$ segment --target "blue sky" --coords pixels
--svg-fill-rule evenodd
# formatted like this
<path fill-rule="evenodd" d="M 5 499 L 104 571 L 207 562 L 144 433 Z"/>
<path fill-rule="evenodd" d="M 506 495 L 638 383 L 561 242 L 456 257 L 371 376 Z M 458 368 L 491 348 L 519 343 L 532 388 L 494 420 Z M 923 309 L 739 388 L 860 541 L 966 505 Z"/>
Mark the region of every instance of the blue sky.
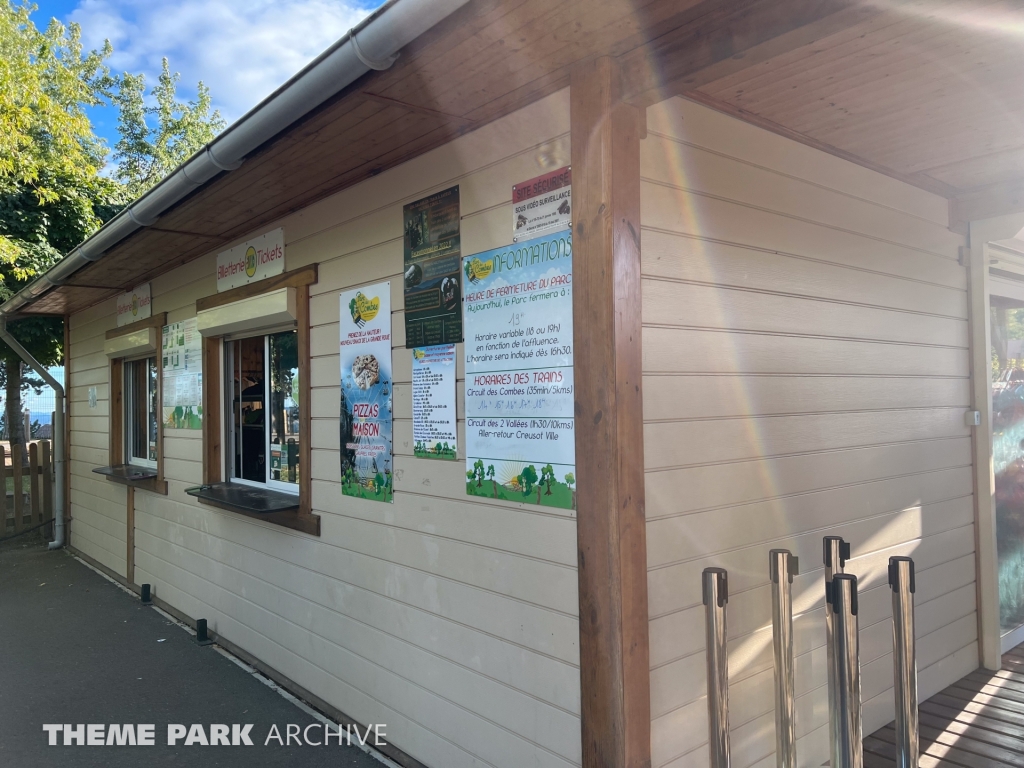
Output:
<path fill-rule="evenodd" d="M 169 58 L 171 69 L 182 74 L 177 93 L 183 99 L 193 98 L 197 81 L 202 80 L 211 89 L 212 101 L 229 123 L 242 115 L 379 5 L 383 0 L 35 0 L 38 9 L 32 17 L 38 27 L 45 27 L 51 17 L 81 24 L 84 43 L 89 48 L 98 48 L 109 38 L 115 50 L 109 62 L 113 72 L 143 72 L 147 77 L 147 89 L 155 83 L 163 55 Z M 116 112 L 109 108 L 97 108 L 89 113 L 97 132 L 112 147 L 116 140 Z"/>

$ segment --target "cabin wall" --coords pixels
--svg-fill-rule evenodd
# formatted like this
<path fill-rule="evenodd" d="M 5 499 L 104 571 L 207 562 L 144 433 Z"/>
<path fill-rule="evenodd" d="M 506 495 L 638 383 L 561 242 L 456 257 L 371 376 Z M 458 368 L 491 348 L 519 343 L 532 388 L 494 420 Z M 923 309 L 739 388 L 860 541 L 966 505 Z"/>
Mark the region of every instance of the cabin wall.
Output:
<path fill-rule="evenodd" d="M 165 430 L 162 455 L 168 496 L 136 490 L 135 582 L 152 584 L 154 595 L 190 616 L 208 618 L 209 628 L 360 723 L 387 723 L 387 741 L 428 766 L 491 766 L 561 768 L 580 764 L 580 701 L 575 512 L 467 497 L 462 410 L 464 375 L 461 360 L 458 367 L 460 461 L 451 462 L 412 458 L 411 353 L 404 347 L 402 205 L 458 183 L 460 187 L 463 255 L 507 244 L 512 237 L 511 186 L 569 162 L 568 92 L 564 91 L 270 225 L 284 227 L 286 270 L 319 263 L 319 282 L 311 287 L 312 507 L 321 518 L 320 538 L 199 504 L 183 491 L 202 482 L 201 431 Z M 343 497 L 339 480 L 339 291 L 384 279 L 391 280 L 394 351 L 394 505 Z M 125 489 L 90 473 L 107 462 L 107 363 L 102 351 L 102 332 L 114 326 L 114 304 L 110 302 L 71 318 L 73 546 L 123 575 L 125 571 Z M 152 281 L 153 313 L 167 311 L 169 323 L 194 316 L 196 299 L 216 293 L 213 252 Z M 101 387 L 96 409 L 88 409 L 87 383 Z"/>
<path fill-rule="evenodd" d="M 801 766 L 818 766 L 828 758 L 821 538 L 840 534 L 853 545 L 847 570 L 860 578 L 860 632 L 865 735 L 893 719 L 891 612 L 886 566 L 890 555 L 910 555 L 916 560 L 918 657 L 922 700 L 978 666 L 971 437 L 963 417 L 970 404 L 966 272 L 957 259 L 963 239 L 948 230 L 946 200 L 677 97 L 651 108 L 642 153 L 643 383 L 654 767 L 706 766 L 708 761 L 702 568 L 717 565 L 729 569 L 730 694 L 733 764 L 739 768 L 775 765 L 769 548 L 788 548 L 800 557 L 801 574 L 794 581 L 798 753 Z"/>

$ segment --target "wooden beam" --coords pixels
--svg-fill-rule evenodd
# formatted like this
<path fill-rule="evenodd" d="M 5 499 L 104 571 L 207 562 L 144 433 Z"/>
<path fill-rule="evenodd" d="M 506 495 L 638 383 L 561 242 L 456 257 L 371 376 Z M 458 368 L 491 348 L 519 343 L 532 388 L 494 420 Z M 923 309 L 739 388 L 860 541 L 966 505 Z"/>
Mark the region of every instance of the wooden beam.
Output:
<path fill-rule="evenodd" d="M 575 67 L 571 76 L 570 107 L 575 220 L 573 242 L 576 414 L 577 510 L 583 768 L 639 768 L 650 765 L 650 697 L 641 366 L 639 110 L 622 101 L 618 64 L 605 57 Z"/>
<path fill-rule="evenodd" d="M 140 330 L 152 327 L 160 329 L 167 324 L 166 319 L 166 312 L 161 312 L 144 319 L 106 331 L 105 337 L 107 340 L 127 335 Z"/>
<path fill-rule="evenodd" d="M 885 5 L 849 0 L 707 0 L 705 12 L 692 17 L 687 22 L 620 57 L 622 64 L 624 99 L 643 107 L 683 93 L 866 21 L 887 9 Z"/>
<path fill-rule="evenodd" d="M 313 264 L 258 281 L 239 286 L 210 296 L 204 297 L 196 301 L 196 311 L 202 311 L 256 296 L 285 287 L 293 287 L 297 288 L 316 283 L 318 278 L 318 264 Z"/>
<path fill-rule="evenodd" d="M 1009 214 L 1024 212 L 1024 180 L 1018 179 L 994 184 L 957 194 L 951 201 L 950 210 L 950 217 L 952 223 L 977 221 Z"/>

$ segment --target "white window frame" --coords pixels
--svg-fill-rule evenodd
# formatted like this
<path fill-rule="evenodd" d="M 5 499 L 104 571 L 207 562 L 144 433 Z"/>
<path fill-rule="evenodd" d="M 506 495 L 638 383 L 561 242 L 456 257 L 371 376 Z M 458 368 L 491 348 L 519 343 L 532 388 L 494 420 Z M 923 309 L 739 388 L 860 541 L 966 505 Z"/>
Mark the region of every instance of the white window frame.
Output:
<path fill-rule="evenodd" d="M 149 354 L 144 356 L 124 360 L 122 364 L 123 420 L 123 432 L 124 462 L 129 465 L 157 469 L 160 456 L 160 421 L 162 417 L 160 410 L 160 372 L 156 355 Z M 155 414 L 157 421 L 156 459 L 133 456 L 133 430 L 135 413 L 134 404 L 134 389 L 132 379 L 132 372 L 136 365 L 151 362 L 156 373 L 156 382 L 157 412 L 153 413 L 150 399 L 146 397 L 146 418 L 145 431 L 147 449 L 149 445 L 149 421 Z M 147 374 L 147 386 L 149 378 Z"/>
<path fill-rule="evenodd" d="M 257 488 L 264 488 L 299 496 L 301 482 L 291 483 L 272 480 L 270 476 L 271 436 L 271 426 L 269 410 L 271 399 L 271 390 L 269 337 L 273 334 L 298 331 L 296 324 L 288 324 L 254 332 L 243 332 L 222 337 L 224 403 L 222 425 L 224 432 L 224 444 L 226 448 L 224 458 L 225 477 L 231 482 Z M 265 482 L 260 482 L 235 476 L 235 441 L 237 437 L 234 427 L 235 423 L 234 402 L 234 342 L 258 337 L 263 339 L 264 347 L 264 407 L 268 412 L 264 417 Z M 300 466 L 300 472 L 309 470 Z M 300 410 L 304 405 L 300 402 Z"/>

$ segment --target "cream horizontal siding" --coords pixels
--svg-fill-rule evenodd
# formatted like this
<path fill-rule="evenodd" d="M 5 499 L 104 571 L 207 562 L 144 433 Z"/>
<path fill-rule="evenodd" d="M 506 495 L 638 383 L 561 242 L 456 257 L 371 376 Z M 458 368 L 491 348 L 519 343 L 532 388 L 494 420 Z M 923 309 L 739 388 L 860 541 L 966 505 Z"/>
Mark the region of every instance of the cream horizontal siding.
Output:
<path fill-rule="evenodd" d="M 918 569 L 917 624 L 921 694 L 928 696 L 977 666 L 971 436 L 963 417 L 970 404 L 966 275 L 957 258 L 962 239 L 946 228 L 946 201 L 679 98 L 651 107 L 641 153 L 642 293 L 646 495 L 651 653 L 653 766 L 706 766 L 708 754 L 701 570 L 710 565 L 728 568 L 732 759 L 737 767 L 774 765 L 773 679 L 767 550 L 786 547 L 800 557 L 801 573 L 794 581 L 798 753 L 801 766 L 816 766 L 828 759 L 821 537 L 840 534 L 852 543 L 854 557 L 846 568 L 859 578 L 865 733 L 892 719 L 891 612 L 886 566 L 890 555 L 912 555 Z"/>
<path fill-rule="evenodd" d="M 183 491 L 201 481 L 201 433 L 165 429 L 162 459 L 169 495 L 136 491 L 136 582 L 151 582 L 155 594 L 191 616 L 207 618 L 212 629 L 358 721 L 388 723 L 388 740 L 428 766 L 558 767 L 578 765 L 581 758 L 575 513 L 466 496 L 465 462 L 419 460 L 411 454 L 411 353 L 405 349 L 402 280 L 402 204 L 455 184 L 460 186 L 463 254 L 507 244 L 512 236 L 511 186 L 569 161 L 567 92 L 560 93 L 264 228 L 285 227 L 287 269 L 319 263 L 319 282 L 311 288 L 312 503 L 323 529 L 319 538 L 198 504 Z M 339 482 L 339 291 L 385 279 L 392 281 L 395 442 L 395 504 L 386 505 L 343 497 Z M 153 280 L 153 312 L 166 311 L 171 322 L 194 316 L 196 299 L 215 293 L 215 252 Z M 460 442 L 464 440 L 462 409 L 464 369 L 457 364 Z M 83 463 L 95 454 L 91 442 L 77 443 Z"/>
<path fill-rule="evenodd" d="M 108 481 L 91 470 L 109 464 L 109 360 L 103 352 L 106 331 L 116 326 L 115 303 L 112 299 L 72 316 L 69 327 L 70 347 L 67 351 L 69 375 L 67 383 L 70 442 L 69 456 L 70 480 L 68 498 L 70 510 L 70 545 L 122 576 L 127 576 L 127 488 Z M 96 389 L 96 407 L 89 407 L 89 388 Z"/>

